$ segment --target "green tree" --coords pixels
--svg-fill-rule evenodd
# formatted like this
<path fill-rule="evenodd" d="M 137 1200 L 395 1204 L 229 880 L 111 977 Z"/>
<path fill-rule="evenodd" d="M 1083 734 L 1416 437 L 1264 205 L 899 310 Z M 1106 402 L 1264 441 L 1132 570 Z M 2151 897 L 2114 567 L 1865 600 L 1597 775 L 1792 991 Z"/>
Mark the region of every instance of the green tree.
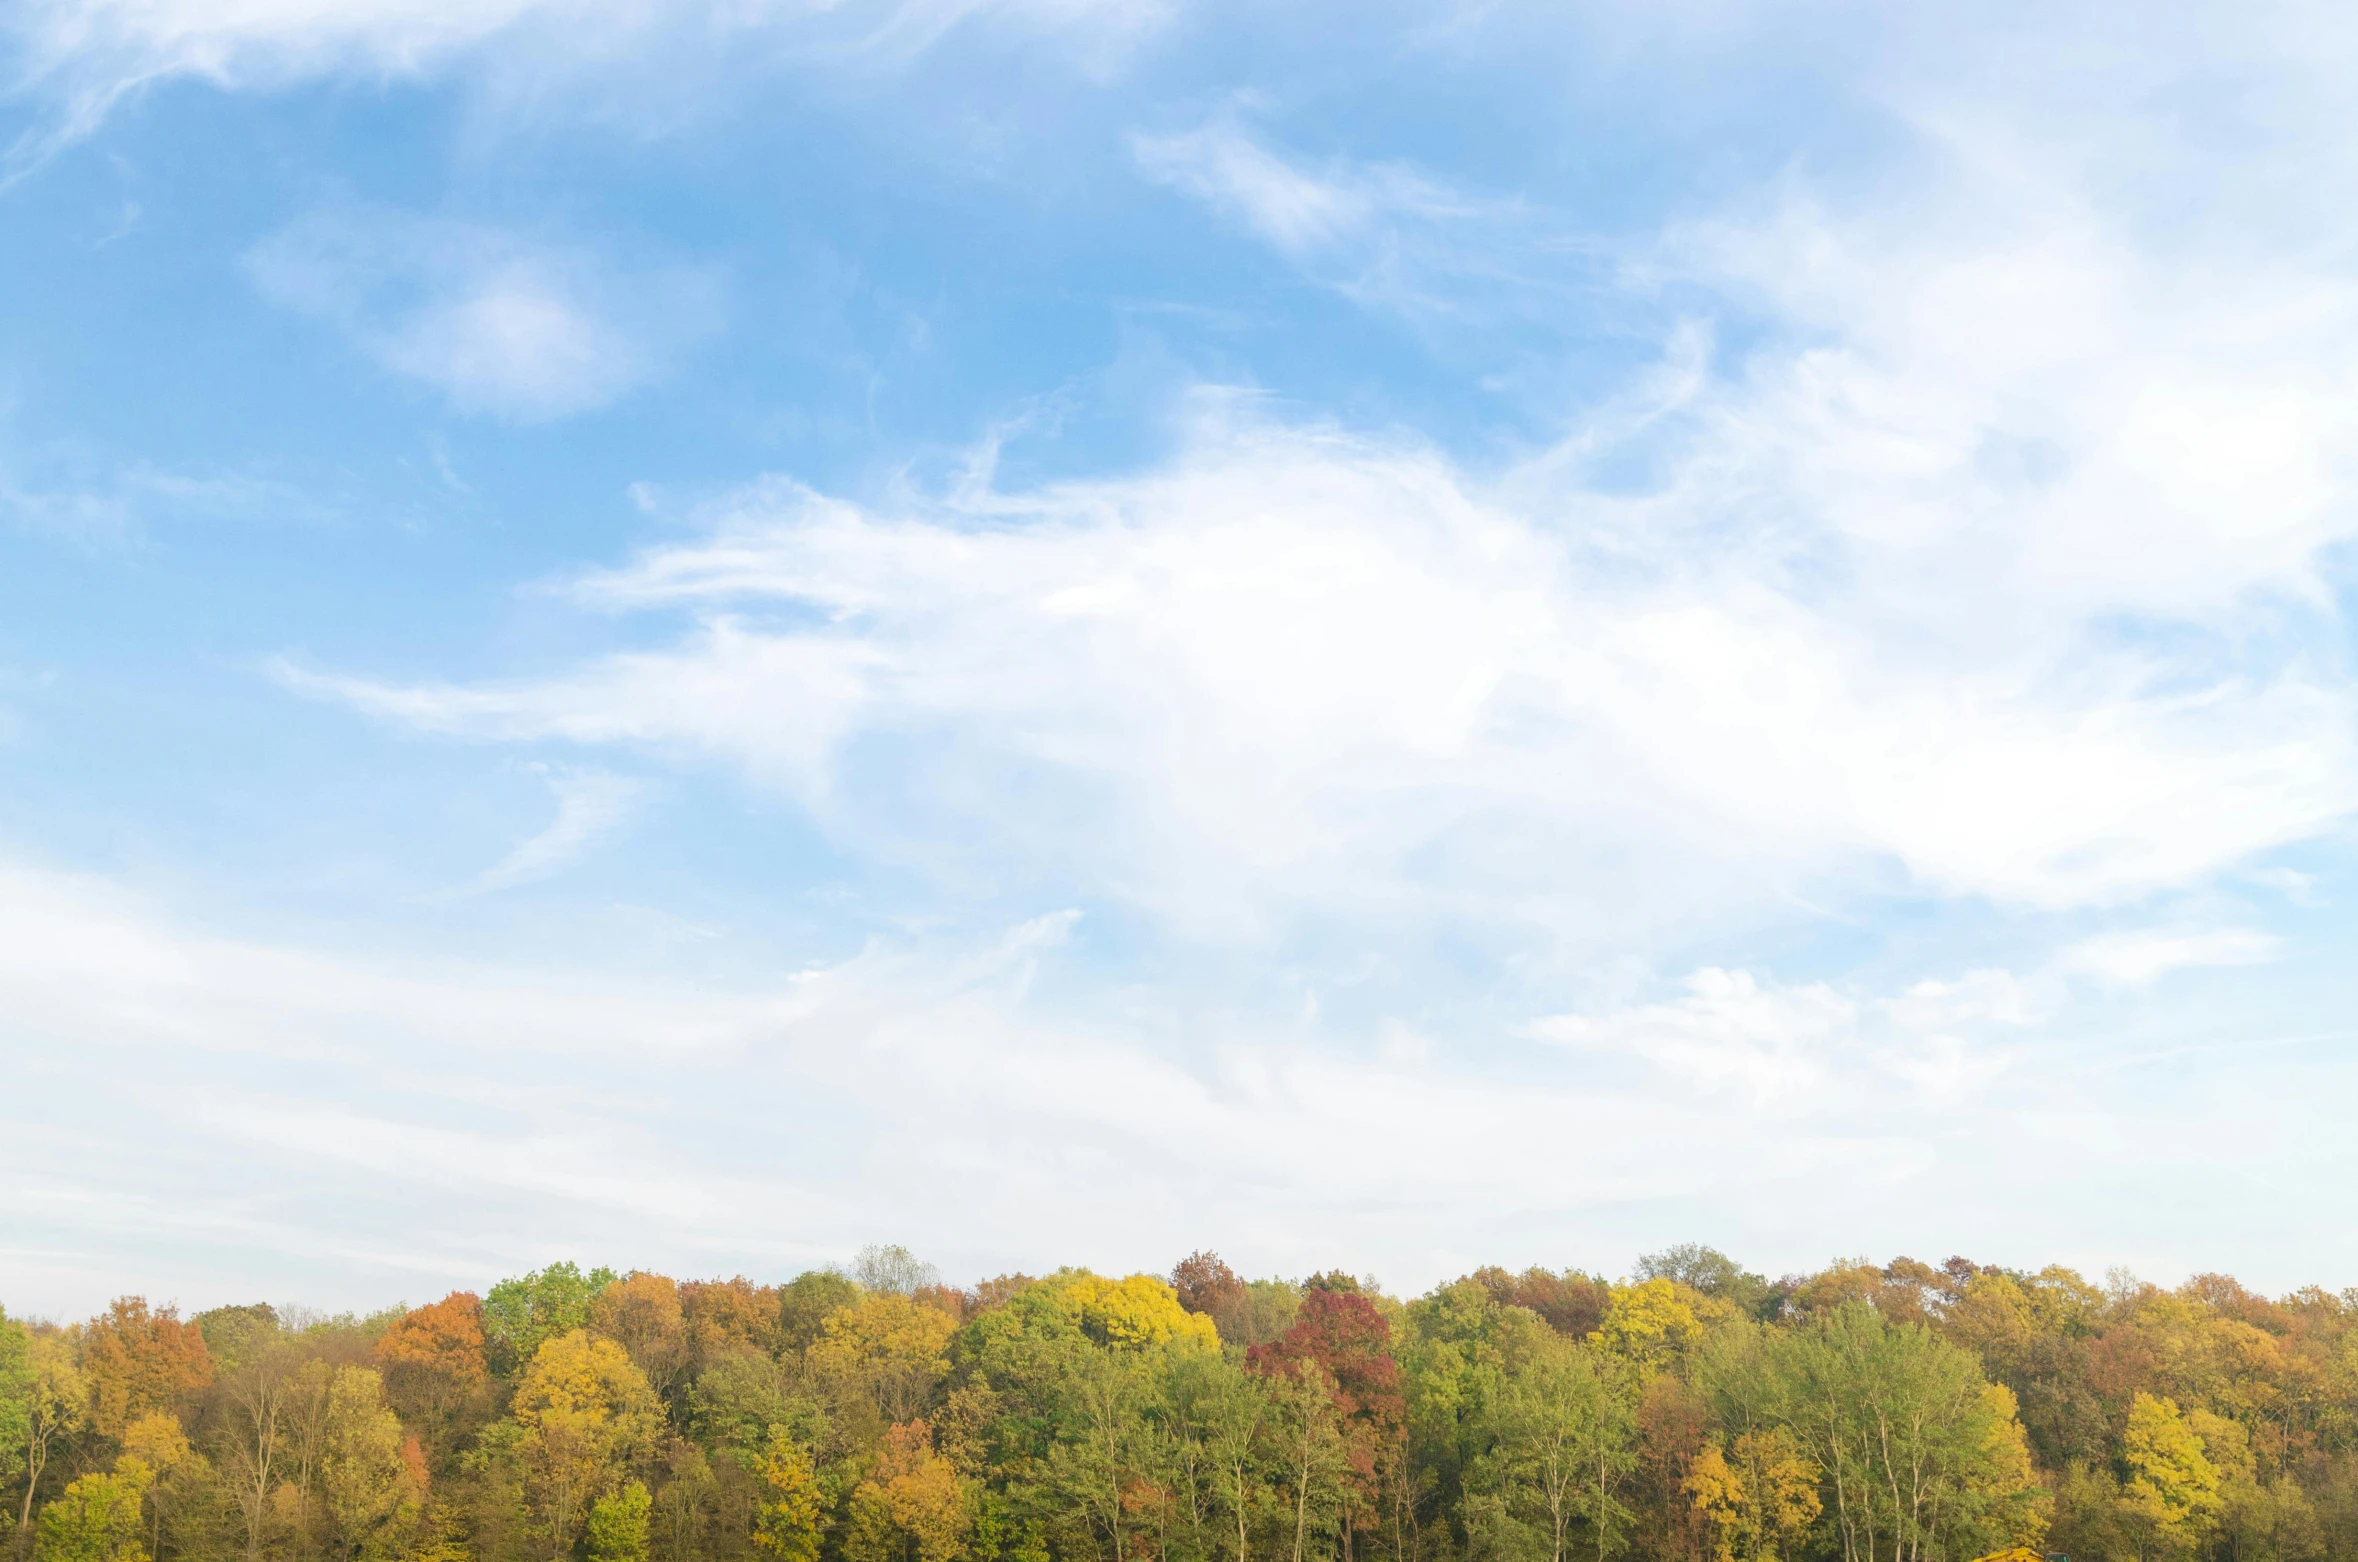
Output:
<path fill-rule="evenodd" d="M 618 1278 L 612 1270 L 601 1266 L 584 1273 L 572 1262 L 563 1261 L 495 1284 L 481 1302 L 480 1324 L 491 1370 L 502 1377 L 511 1376 L 532 1361 L 543 1343 L 586 1326 L 592 1304 Z"/>
<path fill-rule="evenodd" d="M 1715 1248 L 1690 1241 L 1640 1258 L 1634 1270 L 1639 1279 L 1666 1279 L 1724 1301 L 1754 1316 L 1771 1316 L 1778 1293 L 1762 1275 L 1748 1271 Z"/>
<path fill-rule="evenodd" d="M 835 1313 L 858 1304 L 861 1294 L 859 1286 L 846 1276 L 831 1270 L 808 1271 L 780 1288 L 778 1302 L 778 1334 L 782 1352 L 797 1356 L 817 1339 L 827 1319 Z"/>
<path fill-rule="evenodd" d="M 590 1562 L 646 1562 L 648 1555 L 651 1501 L 647 1487 L 638 1480 L 629 1480 L 616 1492 L 599 1498 L 593 1503 L 585 1526 L 584 1543 Z"/>
<path fill-rule="evenodd" d="M 1850 1301 L 1817 1316 L 1801 1327 L 1761 1331 L 1735 1324 L 1713 1338 L 1702 1369 L 1718 1400 L 1723 1424 L 1740 1433 L 1778 1425 L 1790 1431 L 1803 1454 L 1822 1471 L 1826 1517 L 1845 1562 L 1967 1558 L 2038 1539 L 2045 1525 L 2041 1497 L 2008 1394 L 1983 1378 L 1976 1358 L 1916 1324 L 1892 1325 L 1867 1303 Z"/>
<path fill-rule="evenodd" d="M 31 1337 L 27 1328 L 0 1309 L 0 1486 L 4 1486 L 27 1467 L 33 1420 L 33 1399 L 37 1383 L 31 1357 Z"/>
<path fill-rule="evenodd" d="M 77 1364 L 72 1339 L 59 1332 L 44 1332 L 27 1337 L 25 1366 L 31 1382 L 22 1402 L 25 1419 L 25 1489 L 18 1517 L 17 1532 L 20 1557 L 33 1541 L 32 1508 L 44 1471 L 61 1441 L 86 1426 L 86 1386 Z"/>
<path fill-rule="evenodd" d="M 1339 1419 L 1332 1383 L 1316 1361 L 1304 1358 L 1266 1376 L 1270 1418 L 1270 1461 L 1288 1529 L 1291 1562 L 1305 1562 L 1314 1540 L 1322 1540 L 1342 1519 L 1342 1485 L 1351 1473 L 1349 1441 Z"/>
<path fill-rule="evenodd" d="M 1223 1536 L 1220 1546 L 1234 1562 L 1249 1562 L 1251 1526 L 1265 1504 L 1261 1476 L 1261 1447 L 1272 1418 L 1265 1380 L 1226 1357 L 1188 1353 L 1171 1365 L 1164 1390 L 1164 1405 L 1200 1467 L 1207 1508 Z"/>
<path fill-rule="evenodd" d="M 1502 1536 L 1534 1536 L 1537 1544 L 1511 1544 L 1511 1551 L 1551 1562 L 1564 1562 L 1577 1524 L 1601 1562 L 1624 1544 L 1630 1515 L 1618 1492 L 1637 1461 L 1634 1377 L 1620 1362 L 1606 1359 L 1596 1349 L 1551 1335 L 1507 1380 L 1491 1414 L 1494 1513 Z"/>
<path fill-rule="evenodd" d="M 144 1524 L 143 1497 L 153 1473 L 136 1457 L 125 1457 L 113 1473 L 91 1473 L 79 1477 L 41 1511 L 35 1554 L 36 1562 L 148 1562 L 149 1554 L 142 1543 Z"/>
<path fill-rule="evenodd" d="M 1063 1389 L 1058 1439 L 1048 1459 L 1052 1490 L 1066 1512 L 1081 1519 L 1112 1562 L 1122 1562 L 1132 1551 L 1124 1497 L 1150 1460 L 1146 1414 L 1152 1383 L 1149 1363 L 1136 1353 L 1089 1347 L 1085 1342 L 1072 1362 Z"/>

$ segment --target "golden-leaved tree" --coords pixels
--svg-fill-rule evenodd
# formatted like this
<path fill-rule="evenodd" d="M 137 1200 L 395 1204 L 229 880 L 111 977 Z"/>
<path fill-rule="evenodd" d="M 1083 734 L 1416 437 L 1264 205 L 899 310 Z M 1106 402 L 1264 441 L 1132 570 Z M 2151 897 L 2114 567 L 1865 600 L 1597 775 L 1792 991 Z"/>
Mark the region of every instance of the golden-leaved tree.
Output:
<path fill-rule="evenodd" d="M 1724 1453 L 1717 1442 L 1707 1443 L 1693 1460 L 1683 1487 L 1714 1530 L 1717 1562 L 1778 1562 L 1791 1555 L 1823 1509 L 1816 1488 L 1821 1472 L 1783 1428 L 1774 1427 L 1741 1433 Z"/>
<path fill-rule="evenodd" d="M 827 1499 L 818 1482 L 809 1456 L 782 1425 L 774 1428 L 756 1470 L 763 1490 L 754 1510 L 753 1542 L 757 1550 L 775 1562 L 818 1562 L 827 1524 Z"/>
<path fill-rule="evenodd" d="M 2219 1472 L 2174 1399 L 2138 1392 L 2133 1400 L 2123 1435 L 2123 1460 L 2130 1473 L 2124 1488 L 2124 1503 L 2156 1550 L 2171 1554 L 2190 1554 L 2213 1527 L 2222 1506 Z"/>
<path fill-rule="evenodd" d="M 320 1478 L 329 1526 L 343 1558 L 373 1562 L 398 1556 L 406 1547 L 422 1513 L 425 1494 L 424 1470 L 415 1446 L 386 1402 L 379 1373 L 366 1368 L 348 1367 L 336 1371 L 328 1387 L 320 1463 Z"/>
<path fill-rule="evenodd" d="M 948 1345 L 959 1324 L 944 1311 L 895 1293 L 875 1293 L 829 1315 L 805 1356 L 812 1373 L 829 1386 L 839 1411 L 872 1421 L 871 1437 L 887 1426 L 912 1420 L 925 1411 L 936 1386 L 949 1371 Z"/>
<path fill-rule="evenodd" d="M 930 1427 L 921 1420 L 890 1427 L 868 1475 L 851 1493 L 849 1531 L 844 1548 L 845 1562 L 959 1562 L 966 1556 L 973 1519 L 971 1496 L 953 1466 L 935 1450 Z"/>
<path fill-rule="evenodd" d="M 523 1373 L 513 1400 L 513 1417 L 523 1433 L 520 1442 L 527 1498 L 551 1557 L 569 1553 L 594 1502 L 618 1489 L 629 1466 L 651 1451 L 663 1421 L 662 1408 L 646 1379 L 619 1345 L 578 1328 L 541 1344 Z"/>

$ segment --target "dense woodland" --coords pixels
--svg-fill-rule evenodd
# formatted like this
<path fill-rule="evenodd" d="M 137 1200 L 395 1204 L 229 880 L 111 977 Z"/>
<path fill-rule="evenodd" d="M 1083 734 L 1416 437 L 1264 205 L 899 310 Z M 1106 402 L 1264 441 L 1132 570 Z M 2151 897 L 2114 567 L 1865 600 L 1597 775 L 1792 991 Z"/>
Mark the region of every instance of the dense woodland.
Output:
<path fill-rule="evenodd" d="M 19 1562 L 737 1562 L 1803 1562 L 1952 1562 L 2015 1549 L 2098 1559 L 2358 1557 L 2358 1292 L 2266 1299 L 2216 1275 L 2168 1291 L 2118 1275 L 2099 1286 L 2068 1270 L 1861 1262 L 1774 1283 L 1691 1245 L 1645 1260 L 1631 1279 L 1487 1268 L 1407 1302 L 1341 1273 L 1247 1282 L 1206 1252 L 1162 1276 L 1007 1276 L 956 1290 L 897 1247 L 777 1285 L 554 1266 L 412 1309 L 330 1318 L 254 1304 L 181 1314 L 130 1296 L 84 1323 L 0 1319 L 0 1539 Z"/>

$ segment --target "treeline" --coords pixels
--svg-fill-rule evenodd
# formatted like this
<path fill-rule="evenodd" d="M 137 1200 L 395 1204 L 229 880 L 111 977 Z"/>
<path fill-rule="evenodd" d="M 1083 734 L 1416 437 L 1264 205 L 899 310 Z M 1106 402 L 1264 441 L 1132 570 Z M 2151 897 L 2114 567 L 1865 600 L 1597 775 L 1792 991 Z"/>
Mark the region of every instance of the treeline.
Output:
<path fill-rule="evenodd" d="M 777 1285 L 554 1266 L 414 1309 L 329 1318 L 251 1304 L 182 1315 L 129 1296 L 81 1324 L 0 1319 L 0 1541 L 18 1562 L 1279 1562 L 1957 1562 L 2023 1548 L 2090 1561 L 2204 1558 L 2252 1562 L 2358 1556 L 2358 1293 L 2260 1297 L 2217 1275 L 2175 1288 L 1949 1263 L 1850 1264 L 1774 1283 L 1690 1245 L 1645 1260 L 1631 1279 L 1488 1268 L 1405 1302 L 1344 1274 L 1246 1282 L 1206 1252 L 1162 1276 L 1007 1276 L 957 1290 L 896 1247 Z"/>

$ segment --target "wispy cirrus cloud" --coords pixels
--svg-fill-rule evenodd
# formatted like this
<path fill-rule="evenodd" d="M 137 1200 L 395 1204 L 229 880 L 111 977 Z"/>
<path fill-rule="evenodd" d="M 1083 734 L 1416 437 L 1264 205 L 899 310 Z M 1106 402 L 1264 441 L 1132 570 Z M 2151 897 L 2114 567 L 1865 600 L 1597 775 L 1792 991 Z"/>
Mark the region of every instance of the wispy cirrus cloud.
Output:
<path fill-rule="evenodd" d="M 274 90 L 315 79 L 421 79 L 465 68 L 514 85 L 627 72 L 658 54 L 678 61 L 674 76 L 710 79 L 755 60 L 783 66 L 903 59 L 928 48 L 963 23 L 999 20 L 1028 28 L 1089 60 L 1111 56 L 1159 26 L 1177 0 L 761 0 L 751 4 L 652 5 L 643 0 L 361 0 L 274 0 L 230 7 L 193 0 L 28 0 L 0 22 L 18 97 L 49 105 L 8 153 L 7 164 L 17 174 L 98 127 L 116 105 L 158 82 L 192 77 L 228 90 Z"/>
<path fill-rule="evenodd" d="M 246 267 L 265 298 L 338 328 L 386 370 L 436 387 L 459 409 L 527 421 L 556 419 L 601 407 L 666 371 L 681 352 L 718 326 L 721 292 L 712 275 L 677 266 L 626 271 L 584 246 L 540 242 L 480 225 L 378 209 L 338 208 L 312 213 L 252 249 Z"/>
<path fill-rule="evenodd" d="M 1130 135 L 1132 159 L 1144 177 L 1196 199 L 1220 217 L 1251 232 L 1309 278 L 1367 308 L 1420 321 L 1512 318 L 1552 336 L 1563 322 L 1549 317 L 1573 294 L 1594 289 L 1584 245 L 1566 234 L 1549 232 L 1525 203 L 1457 190 L 1403 162 L 1335 157 L 1312 159 L 1288 152 L 1233 109 L 1180 132 Z"/>
<path fill-rule="evenodd" d="M 596 770 L 563 767 L 546 769 L 545 775 L 558 809 L 548 825 L 520 843 L 466 886 L 467 893 L 490 893 L 548 879 L 570 866 L 602 839 L 625 823 L 637 808 L 645 792 L 644 784 L 632 778 Z"/>
<path fill-rule="evenodd" d="M 1378 216 L 1403 206 L 1414 209 L 1420 187 L 1403 175 L 1372 175 L 1343 166 L 1316 172 L 1299 166 L 1264 145 L 1234 119 L 1215 119 L 1193 130 L 1169 135 L 1133 135 L 1130 145 L 1139 167 L 1148 177 L 1192 195 L 1237 218 L 1282 251 L 1299 256 L 1359 234 Z"/>

